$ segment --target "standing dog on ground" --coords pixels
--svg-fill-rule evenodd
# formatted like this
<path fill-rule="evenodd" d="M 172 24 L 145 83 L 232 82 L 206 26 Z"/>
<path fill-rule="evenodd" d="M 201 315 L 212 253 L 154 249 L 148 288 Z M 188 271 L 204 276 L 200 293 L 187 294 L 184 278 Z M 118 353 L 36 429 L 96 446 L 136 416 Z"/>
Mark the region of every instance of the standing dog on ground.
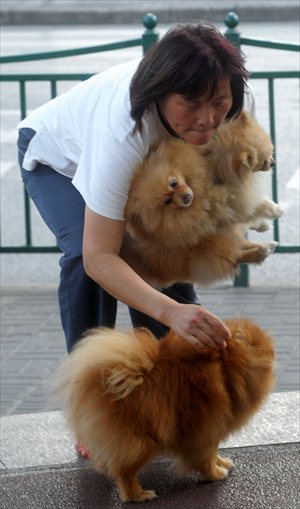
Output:
<path fill-rule="evenodd" d="M 218 351 L 209 349 L 199 350 L 171 331 L 164 339 L 157 341 L 149 330 L 137 329 L 127 333 L 115 330 L 92 330 L 81 340 L 60 368 L 58 375 L 58 393 L 63 403 L 67 420 L 77 439 L 89 449 L 91 459 L 96 468 L 116 481 L 123 501 L 146 501 L 154 498 L 156 492 L 145 490 L 140 486 L 137 475 L 141 467 L 160 453 L 175 457 L 180 473 L 196 470 L 200 479 L 212 481 L 225 479 L 233 465 L 231 459 L 218 456 L 218 446 L 229 434 L 241 428 L 259 408 L 273 385 L 273 367 L 274 353 L 272 338 L 255 323 L 246 319 L 234 319 L 224 321 L 232 334 L 226 348 Z"/>

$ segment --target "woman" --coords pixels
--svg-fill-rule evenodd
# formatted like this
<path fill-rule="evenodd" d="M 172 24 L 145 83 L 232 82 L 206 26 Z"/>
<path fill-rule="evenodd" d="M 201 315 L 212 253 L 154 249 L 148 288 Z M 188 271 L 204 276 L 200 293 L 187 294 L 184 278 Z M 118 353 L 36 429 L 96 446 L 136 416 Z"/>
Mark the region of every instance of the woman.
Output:
<path fill-rule="evenodd" d="M 133 326 L 147 325 L 159 338 L 169 327 L 199 348 L 207 346 L 214 348 L 225 347 L 229 332 L 221 320 L 198 304 L 192 285 L 174 285 L 161 293 L 149 286 L 118 256 L 126 225 L 123 214 L 132 172 L 145 156 L 151 144 L 159 139 L 176 136 L 194 145 L 206 144 L 222 122 L 235 116 L 244 108 L 250 110 L 254 107 L 249 91 L 245 92 L 247 75 L 242 57 L 215 27 L 200 24 L 176 25 L 142 59 L 114 67 L 79 84 L 68 92 L 39 108 L 19 124 L 19 160 L 25 186 L 43 218 L 56 237 L 59 246 L 64 254 L 60 261 L 61 277 L 59 288 L 59 302 L 62 322 L 69 352 L 86 329 L 100 325 L 114 327 L 116 311 L 116 298 L 129 305 Z"/>

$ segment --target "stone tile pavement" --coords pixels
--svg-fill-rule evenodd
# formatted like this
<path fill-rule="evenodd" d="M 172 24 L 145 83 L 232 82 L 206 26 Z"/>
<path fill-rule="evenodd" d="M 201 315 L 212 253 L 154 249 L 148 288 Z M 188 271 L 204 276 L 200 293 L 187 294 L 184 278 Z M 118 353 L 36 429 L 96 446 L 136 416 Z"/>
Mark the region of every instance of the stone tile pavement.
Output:
<path fill-rule="evenodd" d="M 61 411 L 46 411 L 51 379 L 57 365 L 65 354 L 64 340 L 60 327 L 55 287 L 28 287 L 18 288 L 6 287 L 2 289 L 1 324 L 1 392 L 2 414 L 1 421 L 0 489 L 1 509 L 13 509 L 122 509 L 129 506 L 121 502 L 114 484 L 104 476 L 98 474 L 75 453 L 74 438 L 67 429 Z M 160 458 L 143 467 L 140 478 L 145 487 L 156 490 L 159 498 L 146 504 L 149 509 L 197 509 L 202 506 L 211 509 L 298 509 L 300 502 L 298 477 L 299 469 L 299 290 L 295 288 L 241 288 L 223 287 L 200 291 L 202 304 L 223 318 L 245 315 L 252 318 L 272 332 L 275 338 L 277 355 L 277 387 L 263 408 L 246 428 L 221 445 L 221 453 L 231 456 L 236 465 L 227 480 L 216 483 L 201 483 L 193 473 L 182 478 L 176 476 L 170 458 Z M 119 305 L 118 326 L 123 327 L 131 326 L 125 305 Z M 146 505 L 134 504 L 137 509 Z"/>
<path fill-rule="evenodd" d="M 44 287 L 3 287 L 1 294 L 1 415 L 10 415 L 24 413 L 49 411 L 48 401 L 53 374 L 57 366 L 65 354 L 64 336 L 61 330 L 55 286 Z M 245 316 L 255 319 L 260 325 L 270 330 L 275 339 L 277 358 L 277 384 L 274 391 L 299 390 L 299 325 L 300 321 L 299 288 L 263 288 L 259 287 L 243 288 L 234 288 L 230 286 L 223 287 L 198 290 L 200 300 L 203 305 L 222 318 Z M 119 302 L 118 313 L 118 327 L 131 327 L 127 307 Z"/>

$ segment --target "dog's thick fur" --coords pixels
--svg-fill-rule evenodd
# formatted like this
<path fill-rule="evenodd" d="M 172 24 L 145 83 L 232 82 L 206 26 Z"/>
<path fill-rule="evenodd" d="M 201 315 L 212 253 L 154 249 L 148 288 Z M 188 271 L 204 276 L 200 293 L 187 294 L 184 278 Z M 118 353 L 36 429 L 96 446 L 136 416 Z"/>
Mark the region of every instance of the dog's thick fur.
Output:
<path fill-rule="evenodd" d="M 144 491 L 138 482 L 137 473 L 143 465 L 160 453 L 175 457 L 181 474 L 195 469 L 203 480 L 220 480 L 226 477 L 233 464 L 229 458 L 221 458 L 218 454 L 218 445 L 231 433 L 242 427 L 259 408 L 273 385 L 273 343 L 271 337 L 256 324 L 248 319 L 235 319 L 224 321 L 232 333 L 226 349 L 215 351 L 207 349 L 198 351 L 189 343 L 171 332 L 159 342 L 147 329 L 137 329 L 128 333 L 115 330 L 99 329 L 91 331 L 78 345 L 60 367 L 58 375 L 58 393 L 63 402 L 68 423 L 78 439 L 90 450 L 91 459 L 98 470 L 107 474 L 116 481 L 123 501 L 146 501 L 155 497 L 154 491 Z"/>
<path fill-rule="evenodd" d="M 121 250 L 121 255 L 140 275 L 153 284 L 167 285 L 175 281 L 190 281 L 205 284 L 233 276 L 239 263 L 260 263 L 274 250 L 276 243 L 259 244 L 246 241 L 243 233 L 248 226 L 260 230 L 266 229 L 266 220 L 280 217 L 283 212 L 280 207 L 259 192 L 253 173 L 269 170 L 274 162 L 272 155 L 273 146 L 268 135 L 248 113 L 243 112 L 238 118 L 222 125 L 208 144 L 203 147 L 196 147 L 179 140 L 165 140 L 152 148 L 141 166 L 137 168 L 132 180 L 125 212 L 129 231 Z M 206 263 L 208 255 L 209 259 L 208 270 Z"/>

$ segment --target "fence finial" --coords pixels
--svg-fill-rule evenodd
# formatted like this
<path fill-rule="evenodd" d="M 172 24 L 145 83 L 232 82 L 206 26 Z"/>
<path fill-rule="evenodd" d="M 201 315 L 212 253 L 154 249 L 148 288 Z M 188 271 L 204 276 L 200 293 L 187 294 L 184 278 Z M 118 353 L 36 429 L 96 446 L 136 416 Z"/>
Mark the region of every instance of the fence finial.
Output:
<path fill-rule="evenodd" d="M 156 14 L 148 13 L 144 16 L 143 20 L 143 24 L 146 29 L 143 34 L 142 39 L 143 37 L 143 49 L 144 55 L 148 50 L 148 49 L 158 41 L 159 36 L 157 30 L 156 32 L 156 27 L 158 22 Z"/>
<path fill-rule="evenodd" d="M 227 13 L 224 19 L 224 22 L 227 27 L 227 28 L 224 35 L 229 41 L 230 42 L 239 49 L 240 49 L 240 33 L 238 29 L 236 27 L 238 26 L 239 22 L 239 17 L 236 13 L 231 11 Z"/>

